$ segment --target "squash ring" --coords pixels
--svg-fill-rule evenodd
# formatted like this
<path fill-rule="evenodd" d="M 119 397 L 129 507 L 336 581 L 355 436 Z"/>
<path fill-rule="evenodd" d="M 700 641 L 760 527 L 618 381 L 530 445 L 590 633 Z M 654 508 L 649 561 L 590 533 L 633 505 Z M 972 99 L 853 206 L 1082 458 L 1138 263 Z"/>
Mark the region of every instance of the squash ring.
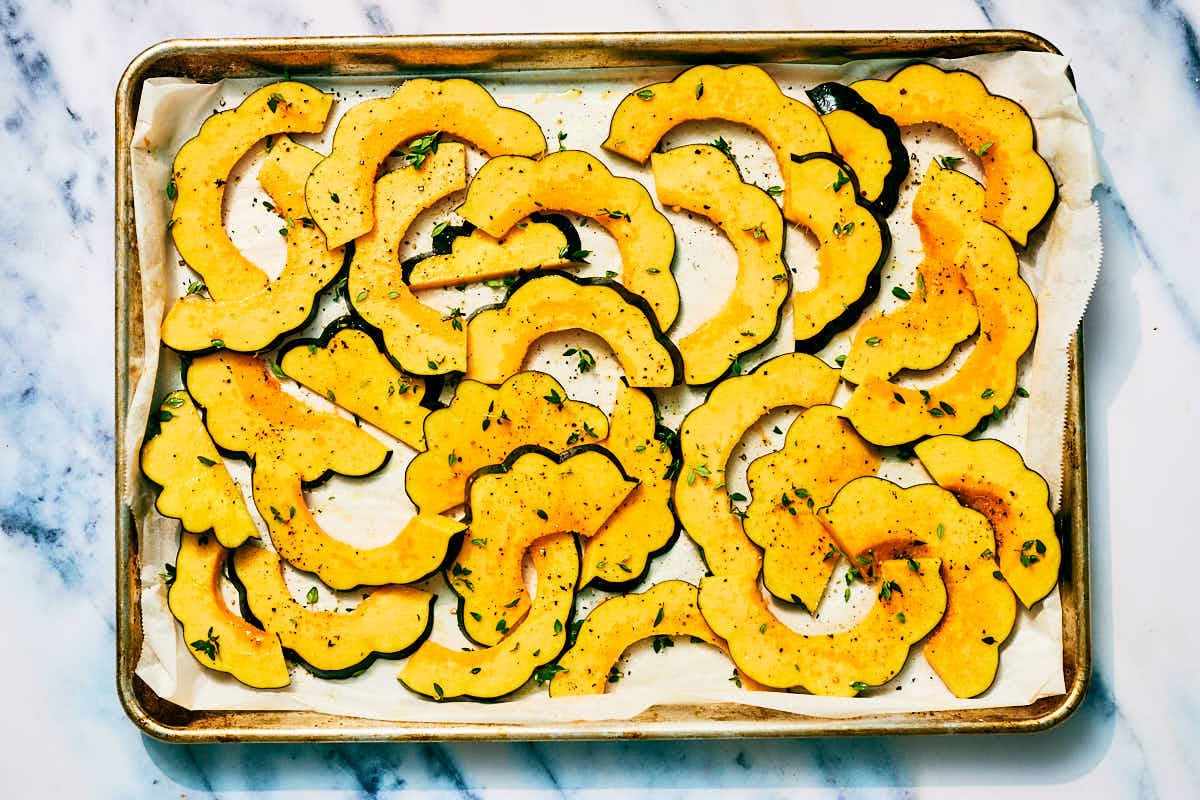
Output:
<path fill-rule="evenodd" d="M 519 372 L 530 347 L 537 339 L 549 333 L 578 328 L 597 334 L 609 344 L 623 368 L 629 385 L 637 387 L 667 387 L 677 384 L 683 376 L 682 360 L 677 348 L 661 331 L 647 302 L 617 282 L 603 278 L 579 278 L 560 271 L 543 271 L 529 274 L 511 286 L 503 302 L 480 308 L 471 315 L 467 328 L 467 378 L 491 384 L 499 384 Z"/>
<path fill-rule="evenodd" d="M 668 330 L 677 316 L 679 303 L 678 287 L 671 269 L 676 247 L 674 232 L 668 220 L 655 206 L 647 189 L 635 179 L 614 176 L 602 162 L 584 151 L 566 150 L 550 154 L 539 161 L 513 156 L 493 158 L 478 170 L 457 213 L 464 219 L 496 238 L 504 236 L 520 221 L 539 211 L 570 211 L 597 221 L 616 241 L 622 260 L 621 283 L 630 291 L 644 299 L 660 329 Z"/>
<path fill-rule="evenodd" d="M 499 106 L 488 92 L 473 81 L 458 78 L 439 81 L 420 78 L 408 80 L 389 97 L 370 100 L 356 105 L 341 118 L 335 131 L 331 153 L 313 171 L 306 188 L 307 204 L 319 228 L 324 232 L 331 247 L 340 246 L 370 231 L 375 223 L 375 177 L 380 165 L 401 144 L 424 134 L 443 132 L 475 144 L 491 156 L 510 154 L 539 157 L 545 152 L 545 136 L 535 120 L 523 112 Z"/>

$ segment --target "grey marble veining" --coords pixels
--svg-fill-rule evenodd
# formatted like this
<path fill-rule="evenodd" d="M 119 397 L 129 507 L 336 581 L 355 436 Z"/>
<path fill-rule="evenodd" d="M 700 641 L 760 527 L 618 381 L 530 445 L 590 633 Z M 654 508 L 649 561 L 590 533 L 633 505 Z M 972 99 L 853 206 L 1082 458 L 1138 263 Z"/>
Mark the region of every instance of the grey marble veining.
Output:
<path fill-rule="evenodd" d="M 226 797 L 289 790 L 329 799 L 389 796 L 403 790 L 441 797 L 678 796 L 1051 796 L 1194 797 L 1200 794 L 1200 767 L 1192 743 L 1200 732 L 1200 696 L 1194 676 L 1200 644 L 1189 607 L 1200 550 L 1189 464 L 1199 448 L 1200 272 L 1193 266 L 1200 248 L 1200 155 L 1193 132 L 1200 128 L 1200 12 L 1194 2 L 1027 2 L 1008 0 L 837 3 L 612 2 L 573 8 L 569 4 L 401 2 L 344 4 L 302 0 L 283 5 L 223 1 L 203 3 L 0 0 L 0 140 L 8 169 L 0 190 L 0 577 L 4 592 L 4 658 L 0 659 L 0 776 L 6 797 Z M 122 717 L 113 689 L 112 528 L 112 94 L 123 67 L 144 45 L 175 36 L 666 29 L 1022 27 L 1045 35 L 1071 57 L 1083 102 L 1093 121 L 1108 184 L 1100 193 L 1106 246 L 1104 269 L 1086 321 L 1096 674 L 1084 709 L 1058 729 L 1036 736 L 737 742 L 171 747 L 143 737 Z"/>

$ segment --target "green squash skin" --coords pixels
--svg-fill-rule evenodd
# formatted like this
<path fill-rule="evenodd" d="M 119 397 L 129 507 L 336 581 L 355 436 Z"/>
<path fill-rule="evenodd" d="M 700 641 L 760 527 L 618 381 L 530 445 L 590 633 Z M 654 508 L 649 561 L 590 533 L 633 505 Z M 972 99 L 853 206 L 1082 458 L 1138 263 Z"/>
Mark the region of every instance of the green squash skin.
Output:
<path fill-rule="evenodd" d="M 880 227 L 881 250 L 878 260 L 869 274 L 862 294 L 847 306 L 839 316 L 829 322 L 816 334 L 804 340 L 795 340 L 795 352 L 814 355 L 828 345 L 835 335 L 854 324 L 865 310 L 876 300 L 879 290 L 882 270 L 891 252 L 892 239 L 886 219 L 861 197 L 857 176 L 844 159 L 834 153 L 813 153 L 802 156 L 791 155 L 792 162 L 801 163 L 814 158 L 820 158 L 834 162 L 843 170 L 849 179 L 857 204 L 868 212 Z"/>
<path fill-rule="evenodd" d="M 524 445 L 513 450 L 502 463 L 482 467 L 468 477 L 465 492 L 465 514 L 461 521 L 469 527 L 457 535 L 458 541 L 452 548 L 448 548 L 448 556 L 442 568 L 444 581 L 458 598 L 456 614 L 460 630 L 468 641 L 480 647 L 489 647 L 472 638 L 463 622 L 465 611 L 465 598 L 452 581 L 452 576 L 444 573 L 457 556 L 459 547 L 470 529 L 472 514 L 470 502 L 471 490 L 476 480 L 483 476 L 507 473 L 519 458 L 526 454 L 537 453 L 559 464 L 576 455 L 586 452 L 597 452 L 609 459 L 617 468 L 624 481 L 637 482 L 624 469 L 615 455 L 601 444 L 586 444 L 573 447 L 559 454 L 538 445 Z M 582 569 L 582 546 L 578 534 L 574 534 L 576 543 L 576 553 Z M 580 589 L 577 576 L 576 592 Z"/>
<path fill-rule="evenodd" d="M 579 588 L 594 587 L 604 591 L 620 593 L 629 592 L 641 585 L 648 576 L 651 565 L 656 558 L 671 549 L 677 541 L 683 528 L 676 511 L 673 497 L 668 497 L 668 507 L 674 519 L 674 529 L 668 540 L 660 547 L 647 553 L 645 566 L 641 572 L 623 581 L 608 581 L 596 576 L 587 585 Z M 655 440 L 666 443 L 672 457 L 669 472 L 673 481 L 682 466 L 681 444 L 678 432 L 661 423 L 657 397 L 649 390 L 640 390 L 648 397 L 651 403 L 656 421 L 654 436 Z M 621 379 L 623 384 L 628 385 L 623 375 Z"/>
<path fill-rule="evenodd" d="M 445 406 L 439 399 L 445 384 L 445 375 L 415 376 L 403 371 L 385 347 L 379 331 L 366 323 L 360 318 L 351 314 L 347 314 L 330 322 L 317 338 L 302 338 L 289 341 L 276 353 L 273 366 L 282 372 L 282 362 L 287 353 L 296 348 L 311 346 L 324 349 L 339 332 L 349 330 L 360 332 L 370 337 L 378 350 L 392 366 L 406 376 L 419 379 L 424 383 L 425 389 L 420 406 L 434 411 Z"/>
<path fill-rule="evenodd" d="M 462 702 L 495 703 L 504 701 L 528 684 L 537 668 L 536 666 L 523 683 L 511 692 L 493 697 L 479 697 L 466 694 L 451 698 L 436 699 L 412 689 L 401 681 L 397 682 L 415 697 L 440 703 L 449 702 Z M 564 623 L 564 629 L 568 634 L 564 639 L 564 643 L 559 652 L 546 659 L 540 666 L 557 662 L 572 644 L 570 632 L 576 616 L 576 606 L 573 600 L 568 616 Z M 572 534 L 574 540 L 578 572 L 582 571 L 582 547 L 578 534 Z M 539 451 L 554 458 L 558 457 L 543 448 L 532 447 L 534 451 Z M 462 630 L 461 620 L 463 601 L 460 595 L 458 616 L 460 621 L 460 630 Z M 499 464 L 479 470 L 475 475 L 481 474 L 486 470 L 494 470 Z M 581 587 L 577 583 L 575 592 L 576 598 Z M 598 445 L 583 445 L 587 447 L 601 449 Z M 478 644 L 468 637 L 463 629 L 464 636 L 473 643 Z"/>
<path fill-rule="evenodd" d="M 320 486 L 335 474 L 351 478 L 365 478 L 376 474 L 384 469 L 390 461 L 392 454 L 390 449 L 378 467 L 360 475 L 343 475 L 331 469 L 327 470 L 313 480 L 301 482 L 302 491 L 307 491 Z M 222 446 L 214 437 L 213 442 L 217 450 L 223 457 L 239 460 L 249 465 L 253 471 L 255 467 L 255 458 L 243 451 L 231 450 Z M 207 410 L 188 389 L 188 394 L 201 416 L 202 421 L 207 431 Z M 185 390 L 187 389 L 187 372 L 192 360 L 181 356 L 180 371 Z"/>
<path fill-rule="evenodd" d="M 413 256 L 401 262 L 403 280 L 407 284 L 410 280 L 411 273 L 416 264 L 425 259 L 435 255 L 446 255 L 451 254 L 454 240 L 463 236 L 469 236 L 477 227 L 468 221 L 460 224 L 447 225 L 444 229 L 432 237 L 432 251 Z M 578 251 L 582 246 L 577 230 L 564 215 L 534 213 L 529 218 L 529 222 L 543 222 L 553 224 L 565 237 L 570 251 Z"/>
<path fill-rule="evenodd" d="M 316 318 L 328 291 L 348 276 L 354 250 L 354 243 L 350 242 L 345 247 L 342 266 L 314 295 L 312 306 L 308 315 L 300 324 L 279 334 L 275 339 L 260 349 L 246 351 L 223 347 L 219 348 L 215 346 L 193 351 L 176 350 L 163 343 L 164 347 L 177 354 L 181 359 L 190 358 L 197 358 L 223 350 L 233 353 L 251 355 L 263 353 L 279 347 L 293 334 L 309 326 Z"/>
<path fill-rule="evenodd" d="M 536 270 L 519 277 L 506 291 L 504 299 L 500 302 L 480 307 L 468 316 L 468 322 L 482 312 L 503 309 L 512 296 L 529 281 L 552 276 L 562 277 L 581 287 L 600 286 L 612 289 L 627 303 L 634 306 L 646 316 L 656 341 L 666 350 L 671 360 L 673 369 L 672 386 L 680 385 L 683 381 L 684 369 L 681 355 L 674 344 L 659 327 L 653 310 L 647 301 L 642 296 L 632 292 L 619 282 L 608 278 L 582 278 L 561 270 Z"/>
<path fill-rule="evenodd" d="M 1024 107 L 1007 95 L 997 95 L 989 89 L 987 83 L 975 73 L 968 70 L 944 70 L 935 64 L 931 64 L 927 61 L 913 60 L 902 66 L 888 77 L 889 82 L 908 67 L 919 64 L 929 66 L 948 74 L 959 72 L 967 74 L 984 85 L 984 89 L 993 97 L 1001 97 L 1018 107 L 1030 122 L 1030 127 L 1033 133 L 1033 150 L 1050 171 L 1050 175 L 1054 175 L 1054 170 L 1050 169 L 1050 163 L 1046 162 L 1045 158 L 1038 150 L 1038 132 L 1037 127 L 1033 125 L 1033 119 Z M 1030 225 L 1030 229 L 1025 236 L 1026 245 L 1022 246 L 1020 242 L 1016 241 L 1009 237 L 1018 253 L 1024 252 L 1034 231 L 1043 226 L 1058 206 L 1058 200 L 1062 199 L 1062 195 L 1058 188 L 1058 181 L 1054 181 L 1054 197 L 1044 215 L 1036 224 Z M 1067 73 L 1071 85 L 1075 86 L 1075 79 L 1068 69 Z"/>
<path fill-rule="evenodd" d="M 283 652 L 286 659 L 298 664 L 308 672 L 318 678 L 329 680 L 339 680 L 351 678 L 370 667 L 378 659 L 396 660 L 405 658 L 411 654 L 428 639 L 433 629 L 436 594 L 431 593 L 428 607 L 426 627 L 414 642 L 407 647 L 395 652 L 371 652 L 360 662 L 339 670 L 322 670 L 308 663 L 290 648 L 283 647 Z M 250 609 L 247 588 L 237 574 L 233 559 L 227 559 L 227 575 L 238 592 L 240 613 L 247 622 L 260 629 L 267 630 Z"/>
<path fill-rule="evenodd" d="M 822 116 L 837 110 L 844 110 L 854 114 L 885 135 L 892 162 L 892 166 L 884 180 L 880 195 L 866 204 L 885 218 L 894 210 L 898 200 L 899 191 L 910 171 L 909 155 L 903 143 L 900 128 L 891 117 L 882 114 L 871 104 L 850 87 L 836 82 L 827 82 L 805 91 L 816 109 Z"/>

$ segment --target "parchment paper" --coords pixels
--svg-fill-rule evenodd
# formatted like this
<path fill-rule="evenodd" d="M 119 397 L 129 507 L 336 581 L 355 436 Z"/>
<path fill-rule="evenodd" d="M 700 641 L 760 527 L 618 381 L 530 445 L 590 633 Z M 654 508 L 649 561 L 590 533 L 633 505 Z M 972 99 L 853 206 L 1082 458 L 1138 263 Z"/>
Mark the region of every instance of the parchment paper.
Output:
<path fill-rule="evenodd" d="M 197 277 L 182 265 L 164 230 L 171 206 L 164 193 L 174 154 L 212 112 L 233 107 L 265 80 L 232 80 L 205 85 L 174 79 L 152 79 L 144 87 L 132 148 L 135 206 L 146 325 L 145 362 L 132 365 L 136 381 L 129 418 L 130 503 L 141 531 L 143 647 L 136 673 L 160 696 L 191 709 L 310 709 L 329 713 L 395 720 L 520 722 L 628 718 L 654 704 L 734 702 L 816 716 L 843 717 L 886 712 L 1023 705 L 1064 691 L 1061 656 L 1061 609 L 1057 589 L 1031 612 L 1022 609 L 1003 653 L 995 685 L 978 699 L 958 700 L 945 689 L 916 647 L 903 671 L 891 683 L 853 699 L 821 698 L 798 692 L 747 692 L 734 686 L 730 662 L 716 650 L 681 639 L 658 655 L 644 642 L 621 660 L 622 679 L 600 697 L 552 699 L 532 682 L 506 703 L 435 703 L 411 694 L 395 679 L 403 662 L 380 660 L 356 679 L 321 681 L 293 664 L 289 688 L 256 691 L 197 664 L 167 608 L 162 564 L 175 561 L 179 525 L 153 511 L 153 488 L 138 474 L 137 453 L 153 399 L 180 385 L 178 358 L 158 346 L 157 329 L 165 308 Z M 1021 272 L 1039 299 L 1039 328 L 1035 348 L 1021 361 L 1019 381 L 1032 395 L 1015 401 L 987 435 L 1010 442 L 1060 492 L 1067 346 L 1098 275 L 1101 245 L 1097 209 L 1090 197 L 1099 177 L 1091 133 L 1066 75 L 1067 59 L 1047 54 L 1010 52 L 934 63 L 976 71 L 993 92 L 1016 98 L 1035 119 L 1039 143 L 1061 185 L 1061 201 L 1052 219 L 1021 256 Z M 543 125 L 552 149 L 563 131 L 563 145 L 596 154 L 618 175 L 637 177 L 654 195 L 650 171 L 600 150 L 610 114 L 627 91 L 675 76 L 675 68 L 472 74 L 503 104 L 527 111 Z M 308 494 L 309 505 L 328 532 L 360 545 L 382 545 L 416 512 L 403 491 L 403 469 L 415 453 L 381 431 L 365 426 L 394 450 L 387 469 L 366 480 L 335 478 Z M 677 273 L 683 309 L 671 336 L 678 340 L 719 307 L 731 288 L 736 265 L 732 248 L 708 221 L 666 210 L 678 237 Z M 861 318 L 896 305 L 891 286 L 912 285 L 922 249 L 909 210 L 917 183 L 935 155 L 963 156 L 962 169 L 980 179 L 979 162 L 947 132 L 930 126 L 905 130 L 913 166 L 898 208 L 887 220 L 895 241 L 877 303 Z M 620 371 L 607 345 L 591 334 L 568 332 L 541 339 L 525 366 L 554 374 L 573 396 L 611 410 Z M 264 151 L 261 143 L 234 169 L 226 196 L 227 229 L 244 253 L 274 276 L 282 267 L 284 248 L 278 218 L 261 207 L 265 194 L 254 178 Z M 687 123 L 671 132 L 664 145 L 728 139 L 744 179 L 765 187 L 783 184 L 771 152 L 755 134 L 734 124 Z M 815 617 L 773 603 L 778 616 L 799 632 L 819 633 L 848 628 L 866 614 L 874 599 L 872 587 L 856 582 L 846 603 L 843 562 Z M 804 89 L 823 81 L 890 75 L 900 62 L 866 61 L 843 66 L 764 65 L 790 96 L 804 99 Z M 726 475 L 730 490 L 749 495 L 744 474 L 750 460 L 780 447 L 794 410 L 772 413 L 751 429 L 732 458 Z M 326 153 L 338 117 L 358 100 L 390 94 L 403 80 L 328 78 L 308 81 L 340 96 L 324 135 L 295 138 Z M 697 582 L 705 572 L 693 543 L 683 534 L 671 550 L 654 562 L 645 586 L 672 577 Z M 615 245 L 596 225 L 578 228 L 591 262 L 580 274 L 597 275 L 620 266 Z M 815 248 L 809 237 L 790 228 L 785 253 L 798 289 L 815 282 Z M 467 645 L 456 627 L 452 595 L 440 577 L 424 584 L 438 593 L 433 638 L 452 647 Z M 468 311 L 499 298 L 500 291 L 481 286 L 421 293 L 429 304 Z M 421 216 L 410 231 L 402 257 L 430 250 L 430 229 L 462 201 L 455 195 Z M 361 593 L 336 593 L 289 567 L 288 583 L 298 599 L 317 584 L 320 610 L 355 605 Z M 674 426 L 703 398 L 695 389 L 657 391 L 666 424 Z M 919 463 L 888 457 L 879 474 L 905 485 L 929 481 Z M 790 319 L 786 318 L 774 341 L 745 362 L 745 368 L 792 348 Z M 901 379 L 913 385 L 935 384 L 968 354 L 969 342 L 941 369 Z M 597 355 L 597 368 L 582 376 L 563 349 L 583 345 Z M 249 466 L 227 461 L 266 540 L 266 529 L 249 498 Z M 342 303 L 326 300 L 307 336 L 346 311 Z M 577 619 L 609 595 L 589 588 L 579 594 Z M 853 329 L 839 336 L 820 354 L 827 362 L 847 351 Z M 334 409 L 324 398 L 288 382 L 286 388 L 318 408 Z M 477 170 L 484 157 L 472 150 L 468 169 Z M 227 601 L 236 609 L 233 587 L 226 586 Z M 835 402 L 843 403 L 850 391 L 843 385 Z"/>

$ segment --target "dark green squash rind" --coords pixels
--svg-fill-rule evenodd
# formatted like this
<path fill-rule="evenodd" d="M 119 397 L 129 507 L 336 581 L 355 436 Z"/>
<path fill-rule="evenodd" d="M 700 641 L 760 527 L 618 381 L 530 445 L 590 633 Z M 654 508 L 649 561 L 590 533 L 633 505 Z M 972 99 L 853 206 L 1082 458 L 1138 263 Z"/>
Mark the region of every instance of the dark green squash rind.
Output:
<path fill-rule="evenodd" d="M 880 227 L 881 250 L 878 260 L 869 274 L 862 294 L 845 308 L 841 314 L 829 322 L 816 334 L 804 340 L 796 340 L 794 351 L 814 355 L 821 350 L 839 333 L 854 324 L 862 314 L 876 299 L 879 291 L 882 270 L 891 252 L 892 239 L 886 219 L 861 197 L 857 176 L 841 157 L 834 153 L 813 153 L 804 155 L 791 155 L 792 162 L 801 163 L 814 158 L 820 158 L 834 162 L 844 171 L 850 182 L 857 205 L 865 209 Z"/>
<path fill-rule="evenodd" d="M 562 277 L 581 287 L 600 286 L 612 289 L 628 304 L 634 306 L 646 316 L 655 340 L 666 350 L 671 360 L 673 369 L 672 386 L 678 385 L 684 380 L 684 370 L 682 357 L 675 345 L 659 327 L 654 311 L 645 298 L 633 292 L 617 281 L 607 278 L 583 278 L 561 270 L 534 270 L 520 277 L 508 288 L 502 301 L 480 307 L 468 315 L 468 322 L 482 312 L 503 309 L 514 294 L 528 282 L 541 278 L 553 276 Z M 597 331 L 587 331 L 600 336 Z"/>
<path fill-rule="evenodd" d="M 909 173 L 910 166 L 908 153 L 903 143 L 900 128 L 891 117 L 881 114 L 875 107 L 847 85 L 834 82 L 827 82 L 805 91 L 816 109 L 822 116 L 837 110 L 844 110 L 854 114 L 882 133 L 887 142 L 892 164 L 879 195 L 866 203 L 885 218 L 895 209 L 900 189 Z"/>
<path fill-rule="evenodd" d="M 392 652 L 372 652 L 358 663 L 339 670 L 324 670 L 313 666 L 306 661 L 295 651 L 285 646 L 283 652 L 286 659 L 299 665 L 315 677 L 328 680 L 340 680 L 354 677 L 374 664 L 377 659 L 394 660 L 406 658 L 428 639 L 433 629 L 436 595 L 431 592 L 428 607 L 426 627 L 413 643 L 398 651 Z M 227 562 L 227 574 L 238 593 L 240 614 L 248 623 L 265 631 L 264 627 L 250 609 L 247 589 L 237 574 L 234 559 L 230 558 Z"/>

